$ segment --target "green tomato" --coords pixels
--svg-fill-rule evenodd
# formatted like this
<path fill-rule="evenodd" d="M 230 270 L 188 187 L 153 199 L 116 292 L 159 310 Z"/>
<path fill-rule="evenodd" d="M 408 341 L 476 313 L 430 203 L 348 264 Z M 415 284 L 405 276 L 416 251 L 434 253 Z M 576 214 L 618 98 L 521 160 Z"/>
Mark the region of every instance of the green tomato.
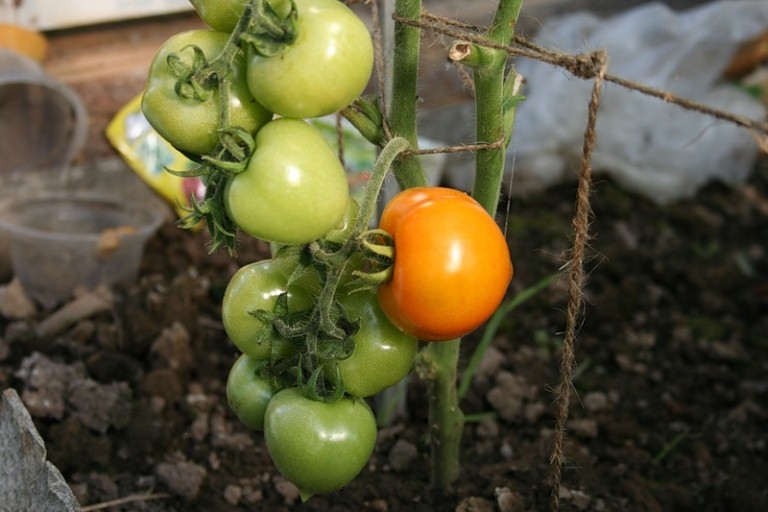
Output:
<path fill-rule="evenodd" d="M 337 298 L 350 319 L 359 321 L 360 327 L 354 338 L 355 346 L 353 354 L 337 363 L 345 392 L 356 397 L 368 397 L 378 393 L 402 380 L 411 370 L 418 348 L 418 340 L 397 328 L 390 322 L 378 304 L 376 292 L 364 290 L 347 295 L 341 295 Z M 328 372 L 329 377 L 334 373 Z"/>
<path fill-rule="evenodd" d="M 376 423 L 373 413 L 364 400 L 345 397 L 331 403 L 314 400 L 307 397 L 297 388 L 287 388 L 276 393 L 270 401 L 265 412 L 264 437 L 267 449 L 277 469 L 300 489 L 302 499 L 306 500 L 313 494 L 331 492 L 337 490 L 355 478 L 367 463 L 374 449 L 376 438 Z"/>
<path fill-rule="evenodd" d="M 217 31 L 226 32 L 230 32 L 235 29 L 243 13 L 246 6 L 250 0 L 189 0 L 202 20 L 209 26 Z M 282 0 L 270 0 L 269 4 L 274 9 L 283 17 L 287 15 L 290 10 L 290 2 Z"/>
<path fill-rule="evenodd" d="M 151 63 L 141 104 L 143 113 L 150 125 L 165 139 L 180 151 L 196 155 L 205 155 L 213 152 L 219 142 L 219 130 L 221 119 L 221 102 L 218 87 L 211 89 L 206 99 L 186 98 L 176 94 L 177 78 L 168 63 L 168 55 L 175 54 L 188 65 L 192 64 L 194 54 L 192 46 L 200 48 L 208 61 L 218 56 L 227 43 L 228 34 L 206 29 L 194 29 L 176 34 L 163 43 Z M 245 75 L 245 60 L 238 56 L 234 62 L 228 105 L 232 125 L 240 127 L 254 134 L 272 118 L 272 113 L 268 111 L 252 97 L 247 86 Z"/>
<path fill-rule="evenodd" d="M 248 54 L 248 84 L 254 97 L 269 109 L 281 116 L 293 118 L 309 118 L 320 117 L 340 110 L 352 103 L 363 91 L 370 79 L 373 67 L 373 45 L 368 29 L 352 10 L 339 0 L 296 0 L 297 16 L 297 39 L 279 54 L 267 57 L 259 55 L 251 48 Z"/>
<path fill-rule="evenodd" d="M 255 360 L 267 360 L 274 356 L 281 357 L 289 356 L 293 352 L 293 348 L 289 341 L 273 332 L 267 337 L 259 336 L 264 326 L 261 320 L 249 313 L 256 310 L 273 311 L 280 296 L 286 293 L 288 310 L 293 312 L 306 310 L 312 307 L 313 299 L 310 293 L 297 286 L 288 287 L 289 269 L 280 261 L 270 259 L 247 264 L 239 269 L 233 276 L 227 286 L 222 302 L 222 319 L 225 331 L 235 346 L 244 354 Z"/>
<path fill-rule="evenodd" d="M 231 32 L 236 26 L 249 0 L 189 0 L 202 20 L 210 27 L 218 31 L 225 32 Z"/>
<path fill-rule="evenodd" d="M 226 387 L 226 394 L 229 406 L 241 422 L 249 428 L 256 430 L 263 430 L 265 412 L 269 402 L 276 391 L 270 381 L 260 376 L 259 371 L 264 362 L 254 360 L 243 353 L 235 362 L 229 372 Z"/>
<path fill-rule="evenodd" d="M 229 182 L 224 195 L 226 211 L 232 221 L 243 231 L 256 238 L 280 244 L 304 244 L 319 238 L 337 226 L 342 221 L 349 198 L 348 186 L 344 170 L 337 156 L 316 128 L 302 120 L 280 118 L 267 123 L 256 135 L 256 148 L 243 172 L 236 174 Z"/>

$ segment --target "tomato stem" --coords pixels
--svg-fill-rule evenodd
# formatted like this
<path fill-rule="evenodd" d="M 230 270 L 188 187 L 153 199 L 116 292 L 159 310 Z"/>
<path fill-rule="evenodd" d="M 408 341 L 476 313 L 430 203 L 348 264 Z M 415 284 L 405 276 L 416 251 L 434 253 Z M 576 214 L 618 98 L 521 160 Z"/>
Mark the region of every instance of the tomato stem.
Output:
<path fill-rule="evenodd" d="M 472 68 L 475 87 L 476 141 L 490 143 L 492 147 L 476 152 L 476 169 L 472 195 L 491 215 L 495 215 L 504 173 L 505 153 L 511 134 L 518 83 L 512 70 L 505 80 L 508 55 L 503 51 L 466 44 L 454 56 Z M 457 382 L 460 339 L 437 343 L 431 343 L 422 351 L 418 370 L 428 385 L 428 411 L 431 445 L 431 475 L 433 487 L 440 493 L 457 480 L 460 472 L 460 446 L 464 417 L 459 405 Z M 486 35 L 493 41 L 506 43 L 511 39 L 523 0 L 500 0 L 495 17 Z M 402 16 L 415 15 L 410 1 L 402 0 L 396 4 L 404 8 L 397 13 Z M 411 44 L 410 50 L 415 51 L 418 40 L 401 37 L 400 44 Z M 398 47 L 396 38 L 395 59 L 400 55 L 407 55 L 408 51 Z M 403 94 L 395 110 L 406 107 L 408 102 Z M 414 94 L 408 100 L 413 104 Z"/>
<path fill-rule="evenodd" d="M 405 138 L 414 149 L 418 149 L 418 141 L 416 119 L 416 105 L 420 43 L 421 33 L 419 28 L 396 23 L 394 33 L 394 50 L 392 76 L 392 93 L 391 104 L 387 114 L 393 135 Z M 393 173 L 397 182 L 401 189 L 426 185 L 426 178 L 420 161 L 415 155 L 396 161 L 393 167 Z M 395 15 L 408 19 L 419 20 L 421 13 L 421 0 L 395 0 Z"/>
<path fill-rule="evenodd" d="M 472 192 L 473 197 L 492 215 L 496 213 L 504 172 L 506 147 L 511 135 L 512 125 L 506 126 L 505 122 L 511 123 L 515 117 L 504 109 L 514 109 L 516 104 L 504 101 L 510 96 L 505 91 L 505 85 L 520 84 L 513 77 L 514 70 L 505 83 L 505 70 L 509 55 L 502 50 L 486 48 L 478 49 L 482 58 L 477 60 L 480 65 L 473 67 L 475 90 L 476 141 L 489 143 L 500 142 L 496 147 L 476 151 L 476 172 Z M 522 0 L 500 0 L 494 20 L 488 30 L 487 36 L 492 41 L 505 44 L 511 40 L 522 5 Z"/>
<path fill-rule="evenodd" d="M 406 139 L 402 137 L 395 137 L 386 144 L 379 154 L 375 163 L 355 224 L 353 232 L 360 233 L 367 229 L 376 212 L 379 195 L 385 179 L 390 169 L 395 169 L 398 162 L 398 157 L 405 151 L 411 148 L 412 144 Z"/>
<path fill-rule="evenodd" d="M 460 472 L 460 444 L 464 423 L 464 416 L 459 406 L 457 384 L 460 338 L 443 342 L 431 343 L 422 350 L 417 370 L 427 382 L 428 390 L 428 417 L 431 447 L 431 479 L 433 487 L 440 492 L 456 481 Z"/>

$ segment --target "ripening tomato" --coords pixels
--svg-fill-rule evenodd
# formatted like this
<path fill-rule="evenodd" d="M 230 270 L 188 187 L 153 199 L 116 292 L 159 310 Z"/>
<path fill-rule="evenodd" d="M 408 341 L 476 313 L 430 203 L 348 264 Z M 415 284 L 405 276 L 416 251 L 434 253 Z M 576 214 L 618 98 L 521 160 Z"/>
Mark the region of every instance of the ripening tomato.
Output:
<path fill-rule="evenodd" d="M 271 242 L 290 245 L 307 243 L 321 237 L 338 226 L 342 220 L 349 200 L 349 190 L 345 172 L 336 154 L 316 127 L 303 120 L 281 118 L 268 122 L 256 135 L 256 147 L 245 170 L 232 177 L 225 190 L 225 207 L 229 216 L 241 230 L 256 238 Z"/>
<path fill-rule="evenodd" d="M 285 478 L 294 483 L 300 490 L 302 499 L 306 500 L 314 494 L 336 491 L 356 477 L 368 461 L 375 446 L 377 427 L 374 415 L 365 400 L 345 397 L 331 403 L 310 399 L 295 387 L 281 390 L 272 397 L 266 409 L 264 423 L 264 437 L 267 449 L 275 465 Z"/>
<path fill-rule="evenodd" d="M 275 56 L 261 56 L 251 48 L 248 53 L 248 84 L 254 97 L 268 109 L 283 117 L 298 118 L 314 118 L 337 112 L 352 103 L 363 91 L 370 79 L 373 67 L 373 46 L 371 36 L 366 26 L 355 13 L 339 0 L 296 0 L 297 16 L 297 39 Z"/>
<path fill-rule="evenodd" d="M 194 59 L 193 47 L 198 47 L 209 61 L 219 55 L 228 41 L 228 34 L 206 29 L 193 29 L 173 35 L 160 47 L 152 61 L 141 103 L 143 113 L 150 125 L 169 143 L 183 152 L 196 155 L 211 154 L 219 142 L 219 131 L 222 115 L 221 100 L 218 86 L 210 89 L 206 98 L 182 97 L 176 92 L 179 78 L 168 60 L 171 54 L 177 55 L 186 66 L 192 66 Z M 253 134 L 272 118 L 272 113 L 268 111 L 252 97 L 246 83 L 245 61 L 239 55 L 234 61 L 228 100 L 228 109 L 232 126 L 240 127 Z"/>
<path fill-rule="evenodd" d="M 441 187 L 424 187 L 405 190 L 393 198 L 383 211 L 380 226 L 394 238 L 395 259 L 391 279 L 379 287 L 378 294 L 379 303 L 390 321 L 404 331 L 425 341 L 442 341 L 460 337 L 474 330 L 489 318 L 503 299 L 513 274 L 513 269 L 505 237 L 492 217 L 470 196 L 455 190 Z"/>

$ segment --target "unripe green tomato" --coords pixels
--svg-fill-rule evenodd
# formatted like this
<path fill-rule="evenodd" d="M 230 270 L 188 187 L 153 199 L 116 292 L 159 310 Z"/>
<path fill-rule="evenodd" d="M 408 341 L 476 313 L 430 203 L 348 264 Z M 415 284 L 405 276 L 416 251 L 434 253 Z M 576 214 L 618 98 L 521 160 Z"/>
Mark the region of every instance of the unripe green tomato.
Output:
<path fill-rule="evenodd" d="M 276 391 L 268 379 L 261 377 L 258 372 L 263 362 L 252 359 L 243 353 L 238 358 L 230 369 L 226 385 L 226 394 L 229 406 L 237 417 L 246 427 L 256 430 L 262 430 L 264 423 L 264 415 L 269 402 Z"/>
<path fill-rule="evenodd" d="M 339 489 L 357 476 L 369 460 L 375 445 L 377 429 L 375 418 L 370 408 L 364 400 L 345 397 L 331 403 L 314 400 L 307 397 L 297 388 L 287 388 L 276 393 L 270 401 L 265 412 L 264 437 L 267 449 L 275 465 L 282 475 L 298 487 L 304 501 L 314 494 L 331 492 Z"/>
<path fill-rule="evenodd" d="M 252 0 L 189 0 L 202 20 L 209 26 L 217 31 L 226 32 L 232 32 L 236 27 L 245 9 L 245 6 Z M 286 16 L 290 10 L 290 2 L 286 0 L 269 0 L 270 6 L 282 17 Z"/>
<path fill-rule="evenodd" d="M 337 362 L 345 392 L 358 397 L 368 397 L 378 393 L 402 380 L 411 370 L 418 348 L 418 339 L 402 331 L 391 323 L 379 306 L 375 291 L 364 290 L 350 294 L 338 296 L 338 300 L 345 310 L 350 320 L 359 322 L 359 329 L 354 336 L 355 350 L 349 357 Z"/>
<path fill-rule="evenodd" d="M 191 45 L 200 48 L 208 61 L 218 56 L 228 42 L 228 34 L 207 29 L 193 29 L 173 35 L 160 47 L 150 66 L 146 87 L 142 96 L 141 106 L 144 115 L 151 126 L 172 145 L 183 152 L 196 155 L 206 155 L 212 153 L 219 143 L 219 131 L 222 112 L 219 88 L 209 90 L 207 99 L 187 98 L 179 96 L 175 90 L 178 79 L 168 64 L 169 54 L 177 54 L 188 66 L 193 62 Z M 253 134 L 272 118 L 272 113 L 268 111 L 252 97 L 245 81 L 245 65 L 242 57 L 234 59 L 228 106 L 232 125 L 242 128 Z"/>
<path fill-rule="evenodd" d="M 248 54 L 248 83 L 254 97 L 267 108 L 281 116 L 299 119 L 319 117 L 339 111 L 354 101 L 364 90 L 370 79 L 373 67 L 373 48 L 372 39 L 367 27 L 354 12 L 339 0 L 296 0 L 297 14 L 297 39 L 276 56 L 261 56 L 250 48 Z"/>
<path fill-rule="evenodd" d="M 238 350 L 255 360 L 269 359 L 273 356 L 286 357 L 293 353 L 293 348 L 288 340 L 274 333 L 270 336 L 260 339 L 258 335 L 265 325 L 260 320 L 248 313 L 257 310 L 273 311 L 280 295 L 287 293 L 288 311 L 302 311 L 312 307 L 313 299 L 310 293 L 299 287 L 288 287 L 288 280 L 290 269 L 278 261 L 269 259 L 247 264 L 238 270 L 233 276 L 227 286 L 222 303 L 222 319 L 226 333 Z"/>
<path fill-rule="evenodd" d="M 289 245 L 304 244 L 321 237 L 341 223 L 349 198 L 348 185 L 345 172 L 336 154 L 317 128 L 302 120 L 280 118 L 267 123 L 256 135 L 256 148 L 244 171 L 237 174 L 230 180 L 225 191 L 225 209 L 230 218 L 241 230 L 258 239 Z"/>

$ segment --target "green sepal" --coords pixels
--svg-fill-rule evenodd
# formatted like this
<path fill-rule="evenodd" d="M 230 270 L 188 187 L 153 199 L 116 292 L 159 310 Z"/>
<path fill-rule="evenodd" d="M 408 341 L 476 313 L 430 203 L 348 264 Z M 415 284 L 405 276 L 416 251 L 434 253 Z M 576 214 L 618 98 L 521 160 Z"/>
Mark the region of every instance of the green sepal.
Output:
<path fill-rule="evenodd" d="M 173 75 L 178 78 L 174 86 L 175 93 L 180 97 L 186 99 L 193 99 L 203 102 L 208 100 L 217 84 L 215 75 L 203 72 L 208 65 L 207 60 L 201 48 L 195 45 L 189 45 L 181 49 L 177 54 L 176 52 L 169 54 L 166 61 L 169 69 Z M 192 50 L 192 61 L 190 65 L 178 54 L 187 50 Z"/>
<path fill-rule="evenodd" d="M 287 16 L 281 17 L 271 6 L 267 0 L 253 0 L 252 5 L 253 9 L 250 21 L 244 32 L 240 35 L 239 39 L 244 48 L 250 48 L 257 54 L 264 57 L 272 57 L 281 53 L 296 40 L 298 34 L 297 25 L 297 10 L 294 0 L 290 0 L 291 10 Z"/>

